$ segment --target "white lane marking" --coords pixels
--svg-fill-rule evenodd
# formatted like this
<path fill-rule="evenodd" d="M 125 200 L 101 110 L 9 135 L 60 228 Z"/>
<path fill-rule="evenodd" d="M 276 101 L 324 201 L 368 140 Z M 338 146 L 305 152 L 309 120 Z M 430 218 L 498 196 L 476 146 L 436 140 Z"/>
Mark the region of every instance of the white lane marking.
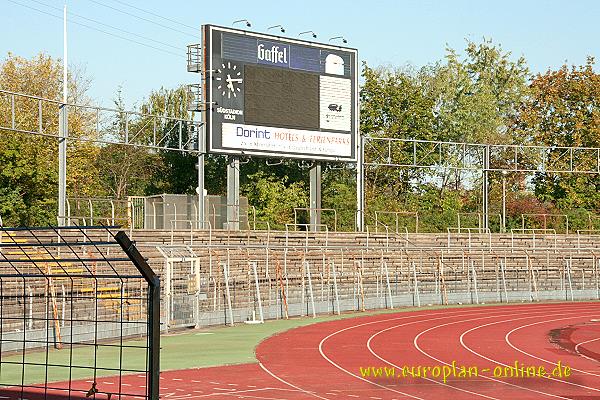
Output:
<path fill-rule="evenodd" d="M 367 347 L 370 353 L 382 361 L 396 368 L 401 368 L 401 367 L 378 355 L 371 347 L 371 343 L 374 338 L 381 334 L 400 327 L 435 320 L 439 320 L 448 318 L 450 317 L 438 317 L 440 318 L 429 319 L 418 321 L 414 321 L 398 325 L 392 326 L 377 332 L 370 337 L 367 342 Z M 434 379 L 426 378 L 421 378 L 438 385 L 446 386 L 446 387 L 471 394 L 493 400 L 500 400 L 497 398 L 489 396 L 451 385 Z M 488 318 L 501 317 L 508 314 L 496 314 L 491 316 L 481 317 L 475 319 L 484 319 Z M 429 330 L 441 326 L 446 326 L 455 322 L 437 325 L 428 329 Z M 418 346 L 416 346 L 417 350 L 423 353 Z M 470 321 L 468 320 L 462 320 L 459 322 Z M 439 360 L 435 359 L 437 361 L 443 363 Z M 457 316 L 462 318 L 462 315 Z"/>
<path fill-rule="evenodd" d="M 498 361 L 485 356 L 475 351 L 464 343 L 464 336 L 470 332 L 480 328 L 498 323 L 503 323 L 511 321 L 526 319 L 531 317 L 527 317 L 515 318 L 515 319 L 500 321 L 493 323 L 486 324 L 474 327 L 462 333 L 460 337 L 460 342 L 462 346 L 470 352 L 480 357 L 498 365 L 508 366 L 508 365 Z M 511 386 L 519 387 L 525 390 L 530 391 L 552 397 L 569 400 L 571 399 L 562 396 L 540 391 L 525 387 L 523 387 L 498 380 L 498 382 Z M 560 382 L 570 384 L 570 382 L 556 380 L 552 378 L 547 378 Z M 554 313 L 549 315 L 566 315 L 564 314 L 558 314 Z M 486 377 L 486 379 L 495 380 L 494 378 Z M 590 311 L 586 313 L 593 313 L 593 311 Z M 569 312 L 572 313 L 572 310 Z"/>
<path fill-rule="evenodd" d="M 452 365 L 442 361 L 434 357 L 430 354 L 426 352 L 418 345 L 418 341 L 421 336 L 422 335 L 428 332 L 441 327 L 451 325 L 477 320 L 485 319 L 487 318 L 473 318 L 473 319 L 458 321 L 432 327 L 418 334 L 413 341 L 414 346 L 423 354 L 430 358 L 447 365 Z M 503 381 L 491 377 L 479 375 L 481 378 L 524 390 L 533 392 L 547 396 L 559 398 L 568 400 L 568 398 L 537 390 Z M 460 337 L 460 343 L 466 350 L 480 357 L 497 364 L 494 360 L 490 359 L 475 352 L 464 344 L 463 338 L 466 332 L 464 332 Z M 481 327 L 514 320 L 502 320 L 487 324 L 479 325 L 467 331 L 475 330 Z M 524 319 L 536 317 L 531 315 L 531 311 L 528 316 L 519 318 L 516 319 Z M 547 312 L 554 308 L 547 308 L 544 310 L 540 310 L 540 312 Z M 514 313 L 512 314 L 498 315 L 499 317 L 515 315 Z M 562 307 L 557 310 L 562 310 Z M 574 310 L 570 310 L 571 313 Z"/>
<path fill-rule="evenodd" d="M 598 361 L 579 352 L 579 346 L 596 341 L 600 340 L 600 336 L 599 338 L 592 339 L 578 343 L 575 347 L 575 352 L 576 350 L 577 354 L 589 360 L 596 362 Z"/>
<path fill-rule="evenodd" d="M 552 322 L 562 320 L 566 320 L 576 318 L 580 316 L 570 316 L 570 317 L 548 320 L 525 325 L 516 328 L 512 330 L 505 335 L 505 340 L 509 346 L 521 353 L 541 361 L 547 362 L 553 365 L 557 365 L 557 363 L 536 356 L 532 354 L 526 352 L 514 346 L 510 340 L 510 335 L 519 330 L 530 326 L 542 324 L 548 322 Z M 580 372 L 584 374 L 600 377 L 600 375 L 587 371 L 578 369 L 571 367 L 571 370 Z M 600 391 L 599 389 L 591 389 L 593 390 Z M 571 382 L 572 384 L 580 386 L 572 382 Z M 577 352 L 577 345 L 575 349 Z M 558 380 L 562 382 L 564 381 Z"/>
<path fill-rule="evenodd" d="M 395 321 L 412 318 L 421 318 L 435 315 L 454 316 L 480 315 L 484 313 L 488 313 L 492 310 L 490 308 L 478 309 L 472 309 L 466 310 L 462 309 L 455 311 L 442 310 L 438 312 L 433 313 L 427 310 L 408 315 L 380 320 L 372 321 L 347 327 L 334 332 L 325 337 L 319 344 L 319 349 L 321 356 L 331 364 L 342 371 L 358 379 L 366 382 L 372 385 L 406 396 L 417 399 L 425 400 L 419 397 L 411 395 L 397 390 L 391 389 L 390 386 L 398 386 L 396 385 L 391 385 L 383 386 L 371 381 L 365 379 L 345 369 L 337 364 L 327 357 L 323 351 L 323 345 L 327 340 L 336 335 L 345 331 L 365 326 L 384 322 Z M 552 306 L 531 306 L 527 305 L 527 308 L 541 311 L 548 310 Z M 506 308 L 514 308 L 518 310 L 520 306 L 511 305 L 510 307 L 502 306 L 491 312 L 506 312 Z M 418 320 L 419 322 L 423 320 Z"/>
<path fill-rule="evenodd" d="M 317 394 L 303 389 L 291 383 L 290 383 L 279 377 L 273 373 L 268 369 L 259 361 L 259 366 L 266 372 L 271 376 L 281 382 L 302 392 L 323 400 L 330 400 L 325 397 L 323 397 Z"/>
<path fill-rule="evenodd" d="M 371 321 L 347 327 L 332 333 L 322 340 L 319 345 L 319 351 L 324 359 L 334 366 L 347 374 L 370 384 L 393 392 L 399 394 L 410 397 L 415 399 L 424 400 L 423 398 L 416 396 L 390 388 L 390 386 L 398 386 L 396 385 L 390 385 L 384 386 L 359 376 L 345 369 L 327 357 L 323 351 L 323 344 L 332 337 L 340 333 L 353 329 L 369 325 L 386 322 L 402 320 L 412 318 L 422 318 L 441 314 L 444 316 L 436 319 L 442 319 L 451 316 L 479 315 L 490 311 L 490 309 L 473 309 L 473 308 L 466 311 L 462 309 L 455 311 L 442 310 L 442 311 L 433 313 L 426 310 L 408 315 L 380 320 Z M 505 310 L 499 309 L 498 312 L 505 312 Z M 425 320 L 417 320 L 416 323 L 420 322 Z"/>
<path fill-rule="evenodd" d="M 177 400 L 181 399 L 185 397 L 186 399 L 193 398 L 201 398 L 215 396 L 226 396 L 249 397 L 253 397 L 259 399 L 271 399 L 273 398 L 259 397 L 244 395 L 245 393 L 249 393 L 265 391 L 271 390 L 278 391 L 282 391 L 293 392 L 297 393 L 302 391 L 293 389 L 283 388 L 264 387 L 266 388 L 261 388 L 242 390 L 226 392 L 215 392 L 206 394 L 198 395 L 175 396 L 170 400 Z M 286 400 L 285 398 L 280 400 Z"/>

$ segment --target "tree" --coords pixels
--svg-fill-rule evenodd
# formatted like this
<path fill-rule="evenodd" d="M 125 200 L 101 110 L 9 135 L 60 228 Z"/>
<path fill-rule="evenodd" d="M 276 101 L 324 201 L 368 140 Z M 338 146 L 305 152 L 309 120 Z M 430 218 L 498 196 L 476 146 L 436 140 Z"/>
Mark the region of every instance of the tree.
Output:
<path fill-rule="evenodd" d="M 429 95 L 428 87 L 432 73 L 429 67 L 416 70 L 410 68 L 394 69 L 380 67 L 373 69 L 364 62 L 362 74 L 364 81 L 360 91 L 361 107 L 361 133 L 369 137 L 398 139 L 407 138 L 428 140 L 433 139 L 435 118 L 432 112 L 435 106 L 435 99 Z M 366 189 L 367 203 L 380 202 L 387 203 L 386 209 L 395 210 L 399 199 L 412 191 L 413 182 L 421 180 L 424 175 L 423 170 L 392 168 L 366 169 Z M 387 161 L 388 149 L 385 141 L 368 141 L 365 150 L 365 159 Z M 395 146 L 390 151 L 393 160 L 400 160 L 407 165 L 412 162 L 412 148 Z"/>
<path fill-rule="evenodd" d="M 0 208 L 5 224 L 18 225 L 47 224 L 56 224 L 58 173 L 58 142 L 54 137 L 9 131 L 0 129 L 0 163 L 4 166 L 0 175 Z M 0 66 L 0 87 L 6 90 L 56 100 L 61 99 L 61 90 L 62 68 L 59 61 L 41 53 L 29 60 L 9 54 Z M 94 160 L 97 154 L 97 148 L 88 142 L 70 140 L 68 154 L 68 192 L 69 196 L 96 195 Z M 15 123 L 18 130 L 39 132 L 39 104 L 37 100 L 20 96 L 14 96 Z M 93 131 L 89 125 L 89 113 L 83 108 L 71 108 L 69 114 L 69 131 L 72 138 L 92 135 Z M 45 134 L 56 135 L 58 131 L 58 104 L 45 101 L 41 103 L 42 129 Z M 73 69 L 69 76 L 70 103 L 76 99 L 81 102 L 86 102 L 85 92 L 89 83 L 82 70 Z M 9 95 L 0 95 L 0 126 L 12 127 L 12 101 Z"/>
<path fill-rule="evenodd" d="M 372 69 L 365 65 L 363 71 L 364 83 L 361 90 L 361 132 L 371 137 L 481 143 L 525 143 L 528 138 L 520 136 L 515 126 L 522 103 L 528 94 L 527 81 L 529 74 L 524 57 L 512 61 L 511 54 L 489 40 L 478 43 L 468 41 L 463 58 L 455 50 L 448 48 L 445 60 L 417 69 L 408 67 L 400 69 L 379 68 Z M 480 186 L 477 178 L 466 179 L 460 171 L 447 168 L 451 164 L 456 165 L 463 155 L 459 149 L 448 147 L 439 148 L 434 144 L 420 143 L 415 146 L 417 158 L 428 160 L 437 166 L 438 170 L 387 168 L 367 169 L 367 201 L 385 210 L 407 210 L 414 202 L 409 199 L 437 186 L 437 198 L 444 198 L 446 189 L 460 191 Z M 408 165 L 413 163 L 413 147 L 396 144 L 388 148 L 385 142 L 372 142 L 365 150 L 367 160 L 386 161 L 389 152 L 392 160 Z M 482 152 L 473 152 L 469 157 L 481 160 Z"/>
<path fill-rule="evenodd" d="M 600 176 L 596 174 L 564 174 L 548 172 L 548 170 L 567 170 L 571 168 L 583 170 L 595 170 L 597 163 L 597 154 L 595 150 L 577 152 L 573 155 L 567 147 L 600 147 L 600 75 L 594 72 L 594 59 L 589 57 L 585 65 L 568 67 L 566 64 L 556 71 L 549 70 L 545 73 L 536 75 L 531 84 L 531 96 L 521 111 L 519 122 L 522 134 L 530 137 L 537 143 L 553 147 L 546 156 L 544 171 L 536 173 L 534 181 L 536 196 L 542 201 L 551 201 L 561 209 L 579 207 L 591 210 L 600 210 Z"/>
<path fill-rule="evenodd" d="M 241 188 L 241 192 L 248 197 L 249 203 L 255 205 L 258 220 L 263 221 L 268 221 L 272 224 L 271 228 L 282 229 L 286 223 L 293 223 L 293 214 L 294 208 L 304 208 L 308 206 L 308 199 L 307 192 L 302 182 L 297 182 L 289 183 L 287 177 L 279 179 L 273 176 L 269 176 L 263 172 L 257 172 L 249 177 L 249 182 Z"/>

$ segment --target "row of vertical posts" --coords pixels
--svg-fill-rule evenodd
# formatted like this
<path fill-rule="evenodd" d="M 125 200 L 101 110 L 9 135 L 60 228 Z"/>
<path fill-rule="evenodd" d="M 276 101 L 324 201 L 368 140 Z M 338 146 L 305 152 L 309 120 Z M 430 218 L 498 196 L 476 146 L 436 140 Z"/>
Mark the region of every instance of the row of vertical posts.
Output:
<path fill-rule="evenodd" d="M 539 266 L 542 260 L 529 253 L 511 257 L 479 254 L 464 252 L 460 254 L 453 253 L 453 265 L 462 261 L 462 266 L 448 267 L 448 252 L 428 258 L 426 253 L 408 253 L 392 271 L 385 251 L 352 253 L 324 251 L 319 255 L 310 253 L 305 249 L 290 254 L 291 249 L 282 249 L 281 257 L 275 257 L 275 275 L 270 275 L 268 266 L 259 271 L 262 261 L 251 259 L 247 250 L 247 262 L 237 259 L 236 252 L 228 249 L 226 259 L 217 255 L 207 256 L 208 262 L 216 256 L 216 267 L 200 268 L 201 256 L 196 267 L 192 267 L 192 274 L 200 274 L 201 269 L 209 273 L 205 301 L 201 307 L 209 307 L 212 298 L 212 311 L 222 310 L 226 316 L 225 320 L 231 325 L 237 317 L 234 310 L 252 309 L 257 313 L 251 317 L 254 322 L 261 322 L 270 317 L 287 318 L 289 301 L 293 307 L 293 313 L 298 314 L 298 306 L 305 307 L 307 315 L 314 317 L 326 309 L 338 314 L 344 309 L 364 310 L 374 307 L 392 308 L 412 298 L 412 304 L 419 307 L 426 303 L 446 304 L 466 301 L 474 304 L 489 301 L 491 295 L 497 302 L 508 302 L 520 300 L 539 301 L 541 297 L 540 291 L 556 290 L 546 284 L 541 289 L 539 282 L 553 282 L 544 273 L 555 271 L 555 288 L 562 291 L 565 300 L 574 300 L 581 289 L 596 290 L 596 297 L 600 297 L 598 270 L 600 260 L 594 256 L 592 270 L 587 259 L 585 267 L 573 271 L 574 258 L 565 257 L 545 269 Z M 180 310 L 173 310 L 174 304 L 171 282 L 174 278 L 170 267 L 165 272 L 165 309 L 170 321 L 172 315 L 181 315 Z M 196 326 L 200 326 L 200 301 L 197 296 L 193 317 Z M 232 275 L 232 267 L 238 265 L 248 275 L 240 279 L 239 271 Z M 344 268 L 344 259 L 351 259 L 350 267 Z M 407 291 L 397 290 L 399 281 Z M 341 256 L 341 264 L 337 264 L 337 258 Z"/>

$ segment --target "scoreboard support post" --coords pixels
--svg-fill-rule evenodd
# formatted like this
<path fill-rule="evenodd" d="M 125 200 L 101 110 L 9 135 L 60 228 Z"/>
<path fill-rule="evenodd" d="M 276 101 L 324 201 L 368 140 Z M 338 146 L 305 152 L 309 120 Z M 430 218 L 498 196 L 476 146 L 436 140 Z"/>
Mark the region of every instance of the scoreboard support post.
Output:
<path fill-rule="evenodd" d="M 239 230 L 240 221 L 239 214 L 239 172 L 240 162 L 239 157 L 231 156 L 228 161 L 227 172 L 227 202 L 226 206 L 227 222 L 228 229 L 233 230 Z"/>
<path fill-rule="evenodd" d="M 314 163 L 310 170 L 310 230 L 314 231 L 318 231 L 321 223 L 321 163 Z"/>
<path fill-rule="evenodd" d="M 205 224 L 205 203 L 204 199 L 205 181 L 205 158 L 204 153 L 199 153 L 197 162 L 198 174 L 198 186 L 196 191 L 198 195 L 198 212 L 197 216 L 198 220 L 198 229 L 203 229 Z"/>

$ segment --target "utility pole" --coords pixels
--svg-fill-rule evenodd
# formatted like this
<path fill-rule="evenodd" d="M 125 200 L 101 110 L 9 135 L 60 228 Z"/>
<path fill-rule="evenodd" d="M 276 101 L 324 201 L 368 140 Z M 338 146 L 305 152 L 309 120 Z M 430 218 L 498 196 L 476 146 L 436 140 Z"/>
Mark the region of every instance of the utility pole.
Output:
<path fill-rule="evenodd" d="M 66 184 L 67 154 L 68 122 L 68 108 L 67 104 L 68 94 L 68 71 L 67 24 L 67 7 L 65 3 L 63 17 L 63 46 L 64 50 L 63 65 L 63 101 L 59 109 L 59 157 L 58 196 L 58 226 L 65 226 L 66 208 Z"/>
<path fill-rule="evenodd" d="M 502 174 L 502 232 L 505 233 L 506 231 L 506 179 L 507 171 L 503 169 Z"/>
<path fill-rule="evenodd" d="M 483 227 L 486 232 L 489 227 L 489 180 L 490 158 L 490 146 L 486 145 L 484 149 L 483 160 L 483 172 L 482 176 L 483 180 L 482 188 L 483 200 Z"/>
<path fill-rule="evenodd" d="M 356 175 L 356 194 L 357 198 L 356 227 L 356 232 L 362 232 L 364 229 L 365 201 L 364 184 L 365 180 L 364 173 L 364 141 L 363 137 L 360 133 L 357 137 L 356 150 L 357 154 Z"/>

